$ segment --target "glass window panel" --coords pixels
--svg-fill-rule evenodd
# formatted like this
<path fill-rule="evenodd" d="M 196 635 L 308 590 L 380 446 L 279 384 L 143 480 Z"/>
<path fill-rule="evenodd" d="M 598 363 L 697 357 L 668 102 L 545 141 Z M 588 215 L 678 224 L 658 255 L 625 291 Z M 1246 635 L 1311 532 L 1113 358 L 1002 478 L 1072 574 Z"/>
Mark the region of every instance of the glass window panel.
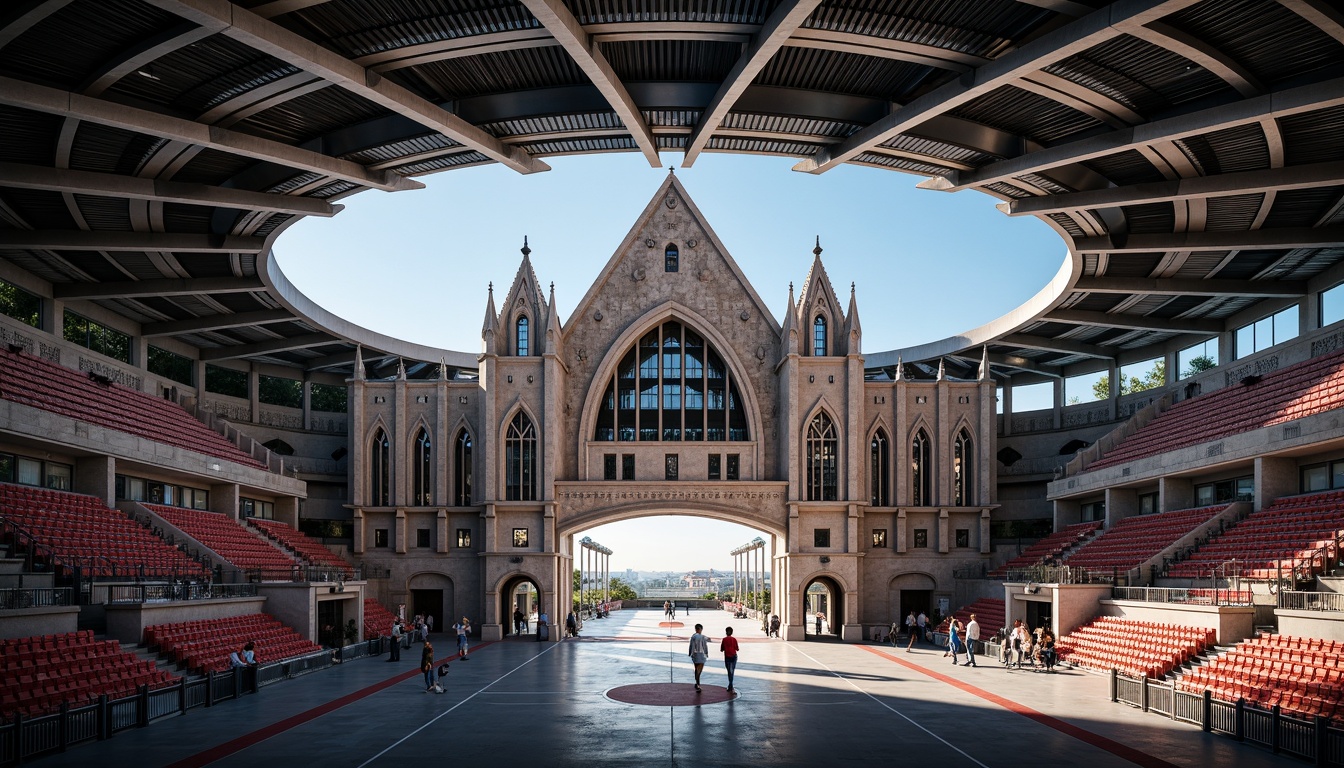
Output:
<path fill-rule="evenodd" d="M 0 482 L 13 482 L 15 471 L 15 460 L 14 456 L 7 454 L 0 454 Z"/>
<path fill-rule="evenodd" d="M 1330 474 L 1328 466 L 1324 465 L 1320 465 L 1312 467 L 1304 468 L 1302 472 L 1302 492 L 1309 492 L 1325 490 L 1330 487 Z"/>
<path fill-rule="evenodd" d="M 1254 325 L 1250 325 L 1237 329 L 1235 335 L 1235 353 L 1237 358 L 1245 357 L 1255 352 L 1255 332 Z"/>
<path fill-rule="evenodd" d="M 70 490 L 72 486 L 72 467 L 68 465 L 51 462 L 46 463 L 46 487 L 59 490 Z M 170 501 L 166 503 L 174 503 Z"/>
<path fill-rule="evenodd" d="M 17 469 L 18 483 L 37 486 L 42 484 L 42 462 L 22 457 L 17 458 Z"/>
<path fill-rule="evenodd" d="M 1334 462 L 1332 465 L 1332 488 L 1344 488 L 1344 462 Z"/>
<path fill-rule="evenodd" d="M 1344 319 L 1344 284 L 1340 284 L 1320 293 L 1320 325 L 1323 327 Z"/>

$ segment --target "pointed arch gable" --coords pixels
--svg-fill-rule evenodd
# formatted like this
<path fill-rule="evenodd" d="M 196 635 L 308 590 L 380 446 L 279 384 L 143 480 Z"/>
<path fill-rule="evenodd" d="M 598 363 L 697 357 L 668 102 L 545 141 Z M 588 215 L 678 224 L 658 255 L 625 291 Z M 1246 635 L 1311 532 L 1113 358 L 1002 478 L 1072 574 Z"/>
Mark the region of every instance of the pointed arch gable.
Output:
<path fill-rule="evenodd" d="M 387 425 L 383 414 L 379 413 L 366 425 L 363 440 L 365 444 L 369 443 L 380 428 L 381 429 L 390 436 L 394 434 L 394 430 Z"/>
<path fill-rule="evenodd" d="M 727 339 L 718 328 L 692 309 L 674 301 L 669 301 L 649 311 L 629 325 L 610 345 L 589 383 L 585 396 L 577 439 L 579 447 L 591 439 L 594 433 L 605 387 L 615 374 L 622 358 L 646 333 L 667 321 L 674 320 L 699 334 L 722 358 L 733 380 L 751 386 L 738 386 L 737 393 L 742 400 L 751 442 L 759 444 L 761 440 L 761 408 L 754 381 L 747 373 L 747 368 Z"/>

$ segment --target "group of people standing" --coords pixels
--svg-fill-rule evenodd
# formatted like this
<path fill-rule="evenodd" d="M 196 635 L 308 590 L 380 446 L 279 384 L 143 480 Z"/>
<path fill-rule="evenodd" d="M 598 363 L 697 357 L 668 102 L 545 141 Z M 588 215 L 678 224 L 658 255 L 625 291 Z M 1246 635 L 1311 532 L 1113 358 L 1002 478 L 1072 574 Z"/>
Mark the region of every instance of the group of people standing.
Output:
<path fill-rule="evenodd" d="M 676 601 L 665 601 L 664 606 L 664 615 L 669 618 L 674 618 L 678 607 Z M 683 606 L 685 610 L 685 615 L 689 617 L 690 611 L 690 605 L 687 601 Z"/>
<path fill-rule="evenodd" d="M 1007 669 L 1021 669 L 1025 664 L 1047 672 L 1053 672 L 1058 659 L 1054 634 L 1048 626 L 1039 627 L 1032 632 L 1022 620 L 1015 620 L 1012 627 L 1007 629 L 1001 661 Z"/>

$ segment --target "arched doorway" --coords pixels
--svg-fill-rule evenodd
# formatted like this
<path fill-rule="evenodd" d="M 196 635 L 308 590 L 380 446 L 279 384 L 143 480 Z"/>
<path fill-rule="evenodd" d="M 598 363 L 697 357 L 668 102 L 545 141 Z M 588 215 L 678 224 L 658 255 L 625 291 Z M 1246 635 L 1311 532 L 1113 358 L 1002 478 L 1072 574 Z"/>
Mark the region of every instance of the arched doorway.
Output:
<path fill-rule="evenodd" d="M 804 632 L 806 639 L 837 638 L 839 634 L 838 629 L 844 622 L 843 588 L 834 578 L 823 576 L 809 581 L 803 591 Z"/>
<path fill-rule="evenodd" d="M 498 613 L 504 626 L 503 633 L 506 638 L 511 637 L 515 639 L 533 637 L 537 628 L 537 610 L 540 598 L 540 589 L 537 581 L 530 576 L 522 574 L 516 574 L 505 580 L 498 593 L 500 602 Z"/>
<path fill-rule="evenodd" d="M 936 585 L 934 578 L 926 573 L 900 573 L 889 582 L 888 599 L 890 615 L 889 621 L 894 621 L 904 627 L 904 619 L 912 610 L 917 616 L 922 612 L 933 616 L 933 595 Z"/>
<path fill-rule="evenodd" d="M 432 615 L 434 631 L 440 632 L 453 624 L 457 617 L 456 604 L 454 599 L 453 584 L 449 577 L 441 573 L 429 572 L 412 575 L 407 582 L 410 604 L 406 606 L 408 619 L 416 615 L 428 617 Z"/>

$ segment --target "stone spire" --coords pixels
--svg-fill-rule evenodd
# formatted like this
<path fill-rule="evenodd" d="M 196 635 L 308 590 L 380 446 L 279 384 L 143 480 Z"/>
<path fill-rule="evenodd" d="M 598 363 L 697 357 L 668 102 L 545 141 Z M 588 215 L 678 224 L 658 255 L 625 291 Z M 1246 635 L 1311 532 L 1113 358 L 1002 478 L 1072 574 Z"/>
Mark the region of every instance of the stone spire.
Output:
<path fill-rule="evenodd" d="M 561 326 L 556 307 L 554 282 L 550 282 L 545 333 L 546 335 L 544 352 L 548 354 L 559 354 Z"/>
<path fill-rule="evenodd" d="M 991 380 L 989 360 L 988 359 L 988 349 L 986 344 L 983 348 L 979 374 L 979 380 L 983 382 Z"/>
<path fill-rule="evenodd" d="M 903 367 L 903 363 L 902 359 L 899 355 L 895 373 L 894 380 L 896 381 L 900 381 L 904 379 Z"/>
<path fill-rule="evenodd" d="M 497 354 L 496 341 L 498 316 L 495 305 L 493 293 L 493 281 L 488 285 L 488 301 L 482 329 L 483 349 L 484 354 Z"/>
<path fill-rule="evenodd" d="M 845 326 L 845 334 L 848 345 L 848 354 L 861 354 L 861 327 L 858 315 L 855 284 L 851 282 L 851 292 Z"/>
<path fill-rule="evenodd" d="M 399 358 L 397 376 L 397 380 L 405 381 L 407 378 L 407 373 L 403 358 Z"/>
<path fill-rule="evenodd" d="M 940 357 L 939 362 L 936 380 L 941 381 L 945 380 L 945 372 L 944 359 Z"/>
<path fill-rule="evenodd" d="M 362 345 L 356 344 L 355 355 L 353 366 L 353 379 L 361 381 L 365 379 L 365 370 L 362 355 Z"/>
<path fill-rule="evenodd" d="M 449 381 L 448 368 L 445 358 L 441 358 L 441 362 L 439 374 L 439 379 L 442 381 Z"/>
<path fill-rule="evenodd" d="M 781 340 L 786 354 L 797 354 L 799 350 L 798 327 L 798 309 L 795 302 L 794 293 L 794 284 L 790 282 L 789 289 L 788 302 Z"/>

